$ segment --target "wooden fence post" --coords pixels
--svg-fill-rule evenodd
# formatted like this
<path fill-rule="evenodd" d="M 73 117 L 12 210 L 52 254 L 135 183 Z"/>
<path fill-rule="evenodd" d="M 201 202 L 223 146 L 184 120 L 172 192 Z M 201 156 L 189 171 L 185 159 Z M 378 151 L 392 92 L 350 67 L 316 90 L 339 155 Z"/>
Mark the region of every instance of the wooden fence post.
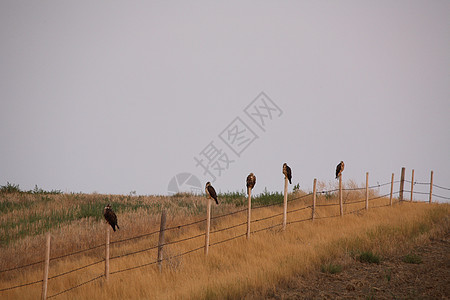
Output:
<path fill-rule="evenodd" d="M 391 185 L 390 198 L 390 206 L 392 206 L 393 192 L 394 177 L 394 173 L 392 173 L 391 181 Z"/>
<path fill-rule="evenodd" d="M 50 233 L 47 233 L 46 238 L 46 249 L 45 256 L 44 273 L 41 298 L 43 300 L 47 299 L 47 293 L 48 277 L 49 271 L 50 251 L 50 237 L 51 239 Z"/>
<path fill-rule="evenodd" d="M 250 233 L 251 219 L 251 192 L 252 190 L 249 186 L 248 189 L 248 205 L 247 228 L 247 239 L 251 238 L 250 237 Z"/>
<path fill-rule="evenodd" d="M 109 224 L 106 223 L 106 236 L 105 255 L 105 277 L 107 282 L 109 278 L 109 273 L 110 267 L 109 263 L 110 259 L 110 228 Z"/>
<path fill-rule="evenodd" d="M 414 179 L 414 169 L 412 169 L 411 185 L 411 189 L 410 202 L 414 201 L 413 200 L 413 195 Z"/>
<path fill-rule="evenodd" d="M 209 237 L 210 233 L 211 215 L 211 203 L 210 198 L 207 198 L 207 218 L 205 238 L 205 255 L 208 255 L 209 249 Z"/>
<path fill-rule="evenodd" d="M 287 229 L 286 228 L 287 220 L 287 206 L 288 188 L 288 179 L 285 175 L 284 195 L 284 200 L 283 217 L 283 230 Z"/>
<path fill-rule="evenodd" d="M 433 180 L 433 171 L 431 171 L 430 186 L 429 201 L 429 203 L 432 203 L 432 196 Z"/>
<path fill-rule="evenodd" d="M 342 187 L 342 172 L 341 175 L 339 177 L 339 198 L 340 212 L 340 216 L 343 216 L 344 215 L 343 210 L 343 204 Z"/>
<path fill-rule="evenodd" d="M 402 202 L 403 200 L 404 182 L 405 178 L 405 167 L 402 167 L 400 183 L 399 200 L 399 202 Z"/>
<path fill-rule="evenodd" d="M 161 216 L 161 220 L 159 236 L 158 247 L 158 254 L 157 259 L 158 263 L 158 267 L 160 274 L 162 271 L 162 265 L 163 253 L 164 239 L 166 224 L 166 210 L 162 210 Z"/>
<path fill-rule="evenodd" d="M 369 172 L 366 172 L 366 190 L 365 205 L 365 209 L 368 210 L 369 208 L 369 193 L 368 184 Z"/>
<path fill-rule="evenodd" d="M 316 199 L 316 183 L 317 179 L 315 178 L 314 177 L 313 188 L 313 199 L 312 216 L 312 220 L 314 220 L 315 216 Z"/>

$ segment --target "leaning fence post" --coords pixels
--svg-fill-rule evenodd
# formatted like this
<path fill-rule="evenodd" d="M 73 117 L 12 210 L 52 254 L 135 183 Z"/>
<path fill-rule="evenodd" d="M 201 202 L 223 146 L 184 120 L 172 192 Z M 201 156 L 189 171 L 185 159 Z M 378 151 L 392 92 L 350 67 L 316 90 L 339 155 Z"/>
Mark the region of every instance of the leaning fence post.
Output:
<path fill-rule="evenodd" d="M 368 184 L 369 172 L 366 172 L 366 190 L 365 205 L 365 209 L 368 210 L 369 208 L 369 193 Z"/>
<path fill-rule="evenodd" d="M 110 259 L 110 229 L 109 224 L 106 223 L 106 235 L 105 254 L 105 278 L 108 282 L 109 277 L 109 273 L 110 267 L 109 263 Z"/>
<path fill-rule="evenodd" d="M 283 230 L 287 229 L 286 228 L 287 220 L 287 205 L 288 187 L 288 179 L 286 175 L 285 177 L 284 194 L 284 201 L 283 218 Z"/>
<path fill-rule="evenodd" d="M 248 192 L 248 205 L 247 228 L 247 239 L 251 238 L 250 237 L 250 233 L 251 219 L 251 194 L 252 188 L 249 187 L 247 188 Z"/>
<path fill-rule="evenodd" d="M 209 238 L 210 232 L 211 214 L 211 203 L 210 198 L 207 198 L 207 218 L 205 238 L 205 255 L 208 255 L 209 249 Z"/>
<path fill-rule="evenodd" d="M 45 258 L 44 273 L 42 289 L 42 295 L 41 299 L 45 300 L 46 298 L 47 300 L 47 293 L 48 277 L 49 271 L 50 251 L 50 233 L 47 233 L 46 238 L 46 247 Z"/>
<path fill-rule="evenodd" d="M 410 202 L 414 201 L 413 200 L 413 194 L 414 178 L 414 169 L 412 169 L 411 185 L 411 191 Z"/>
<path fill-rule="evenodd" d="M 160 274 L 162 271 L 162 266 L 163 252 L 164 238 L 166 223 L 166 210 L 162 210 L 161 217 L 160 231 L 159 235 L 158 248 L 158 255 L 157 259 L 158 263 L 158 267 Z"/>
<path fill-rule="evenodd" d="M 394 177 L 394 173 L 392 173 L 391 182 L 390 198 L 390 206 L 392 206 L 393 192 Z"/>
<path fill-rule="evenodd" d="M 342 172 L 339 177 L 339 198 L 340 212 L 340 216 L 343 216 L 344 215 L 343 210 L 343 204 L 342 187 Z"/>
<path fill-rule="evenodd" d="M 314 177 L 313 188 L 313 198 L 312 215 L 312 220 L 314 220 L 315 216 L 316 199 L 316 183 L 317 179 L 315 178 Z"/>
<path fill-rule="evenodd" d="M 400 183 L 399 200 L 399 202 L 402 202 L 403 200 L 404 182 L 405 178 L 405 167 L 402 167 Z"/>
<path fill-rule="evenodd" d="M 430 186 L 429 201 L 429 203 L 432 203 L 432 196 L 433 180 L 433 171 L 431 171 Z"/>

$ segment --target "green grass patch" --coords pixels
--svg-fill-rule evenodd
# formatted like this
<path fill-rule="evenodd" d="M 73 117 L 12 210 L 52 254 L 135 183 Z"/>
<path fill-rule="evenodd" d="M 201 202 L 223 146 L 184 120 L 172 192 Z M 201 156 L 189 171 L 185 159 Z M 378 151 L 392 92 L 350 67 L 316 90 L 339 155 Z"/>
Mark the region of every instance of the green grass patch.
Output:
<path fill-rule="evenodd" d="M 381 260 L 379 256 L 375 254 L 370 251 L 362 251 L 358 256 L 358 260 L 363 263 L 374 263 L 379 264 Z"/>
<path fill-rule="evenodd" d="M 256 206 L 262 206 L 278 204 L 282 204 L 284 199 L 284 197 L 282 193 L 278 192 L 270 192 L 265 189 L 264 192 L 254 197 L 253 196 L 252 203 Z"/>
<path fill-rule="evenodd" d="M 326 273 L 333 274 L 337 274 L 341 272 L 342 270 L 342 266 L 338 264 L 329 263 L 321 266 L 321 272 Z"/>
<path fill-rule="evenodd" d="M 422 262 L 422 258 L 418 255 L 411 253 L 403 257 L 403 262 L 411 264 L 421 264 Z"/>

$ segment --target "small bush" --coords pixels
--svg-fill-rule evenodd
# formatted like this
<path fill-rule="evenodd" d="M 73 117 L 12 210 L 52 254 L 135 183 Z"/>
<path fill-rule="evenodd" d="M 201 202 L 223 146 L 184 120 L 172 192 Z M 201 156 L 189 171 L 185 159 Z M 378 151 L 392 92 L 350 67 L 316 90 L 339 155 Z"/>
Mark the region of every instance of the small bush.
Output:
<path fill-rule="evenodd" d="M 252 201 L 256 206 L 263 206 L 275 204 L 282 204 L 283 202 L 284 196 L 282 193 L 278 192 L 271 192 L 267 191 L 267 188 L 265 188 L 264 192 L 253 198 Z"/>
<path fill-rule="evenodd" d="M 342 266 L 338 264 L 329 263 L 321 266 L 321 270 L 323 273 L 336 274 L 341 272 L 342 270 Z"/>
<path fill-rule="evenodd" d="M 422 259 L 420 256 L 411 253 L 403 257 L 403 262 L 413 264 L 420 264 L 422 263 Z"/>
<path fill-rule="evenodd" d="M 3 186 L 0 186 L 0 192 L 3 193 L 21 193 L 22 191 L 20 189 L 18 183 L 17 185 L 7 182 L 7 184 Z"/>
<path fill-rule="evenodd" d="M 380 262 L 380 257 L 373 253 L 369 251 L 364 251 L 358 256 L 358 260 L 363 263 L 374 263 L 379 264 Z"/>

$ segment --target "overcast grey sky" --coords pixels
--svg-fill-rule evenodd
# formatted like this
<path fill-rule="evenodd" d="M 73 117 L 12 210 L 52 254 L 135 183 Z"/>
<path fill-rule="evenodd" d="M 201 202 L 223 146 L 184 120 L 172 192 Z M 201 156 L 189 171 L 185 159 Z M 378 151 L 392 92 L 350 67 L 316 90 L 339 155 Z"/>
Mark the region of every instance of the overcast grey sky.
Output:
<path fill-rule="evenodd" d="M 32 189 L 36 184 L 45 189 L 59 189 L 68 192 L 167 194 L 169 180 L 179 173 L 188 172 L 200 179 L 202 186 L 213 179 L 195 161 L 211 142 L 220 152 L 221 164 L 228 162 L 220 174 L 211 166 L 210 172 L 217 175 L 213 186 L 222 191 L 243 189 L 249 171 L 257 175 L 256 191 L 283 189 L 282 163 L 287 162 L 293 170 L 293 184 L 299 183 L 302 189 L 311 189 L 313 178 L 333 183 L 335 167 L 342 159 L 345 163 L 344 180 L 352 179 L 359 183 L 365 182 L 365 172 L 370 171 L 370 184 L 387 182 L 394 171 L 397 180 L 402 166 L 407 167 L 407 178 L 414 167 L 416 180 L 429 182 L 430 170 L 434 170 L 434 183 L 450 187 L 450 1 L 93 1 L 0 1 L 0 186 L 9 182 L 20 184 L 22 189 Z M 263 129 L 244 112 L 262 91 L 280 108 L 263 118 L 265 122 Z M 234 145 L 245 149 L 237 155 L 226 143 L 229 131 L 240 127 L 252 138 L 234 135 Z M 231 124 L 237 117 L 238 127 Z"/>

